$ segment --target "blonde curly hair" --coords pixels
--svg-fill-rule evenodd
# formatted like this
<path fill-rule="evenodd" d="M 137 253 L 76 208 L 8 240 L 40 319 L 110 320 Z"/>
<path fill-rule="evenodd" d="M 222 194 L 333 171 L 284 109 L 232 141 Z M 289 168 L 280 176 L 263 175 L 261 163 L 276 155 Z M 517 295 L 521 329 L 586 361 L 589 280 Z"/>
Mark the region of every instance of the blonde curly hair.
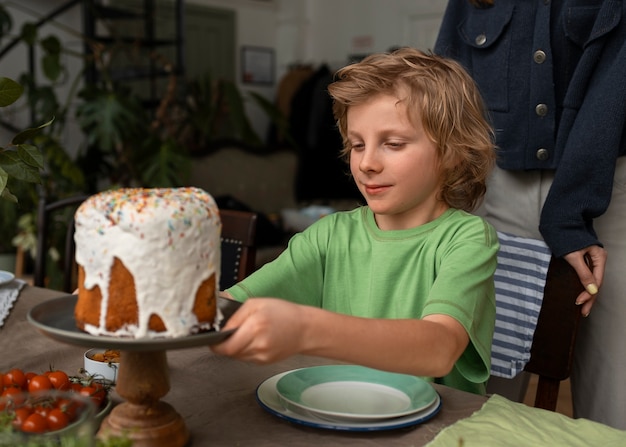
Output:
<path fill-rule="evenodd" d="M 347 113 L 351 106 L 363 103 L 372 97 L 382 93 L 400 96 L 401 92 L 410 120 L 415 123 L 421 118 L 423 127 L 428 136 L 438 148 L 443 178 L 440 199 L 446 202 L 450 207 L 470 211 L 476 208 L 486 191 L 486 180 L 495 163 L 495 148 L 493 131 L 488 121 L 484 104 L 475 83 L 468 73 L 456 61 L 410 48 L 401 48 L 391 53 L 372 54 L 359 62 L 340 69 L 336 74 L 334 82 L 329 85 L 329 91 L 333 101 L 333 112 L 343 139 L 342 156 L 348 160 L 351 149 L 347 136 Z"/>

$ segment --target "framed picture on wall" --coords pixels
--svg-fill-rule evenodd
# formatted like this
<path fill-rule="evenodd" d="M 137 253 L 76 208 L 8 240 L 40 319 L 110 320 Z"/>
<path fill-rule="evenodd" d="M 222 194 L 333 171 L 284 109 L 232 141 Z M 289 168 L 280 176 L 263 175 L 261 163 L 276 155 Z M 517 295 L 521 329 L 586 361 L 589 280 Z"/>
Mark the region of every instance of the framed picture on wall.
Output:
<path fill-rule="evenodd" d="M 243 46 L 241 52 L 242 82 L 254 84 L 274 84 L 274 49 L 265 47 Z"/>

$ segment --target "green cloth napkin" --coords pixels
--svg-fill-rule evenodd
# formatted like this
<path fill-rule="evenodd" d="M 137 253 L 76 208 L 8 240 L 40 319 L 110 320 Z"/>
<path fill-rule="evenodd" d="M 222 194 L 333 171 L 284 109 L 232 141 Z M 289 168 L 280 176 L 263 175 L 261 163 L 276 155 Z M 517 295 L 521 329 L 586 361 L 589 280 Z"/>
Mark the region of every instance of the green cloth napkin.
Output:
<path fill-rule="evenodd" d="M 489 447 L 494 446 L 537 447 L 544 446 L 548 447 L 565 446 L 569 447 L 582 446 L 622 447 L 626 445 L 626 431 L 619 430 L 585 419 L 573 419 L 561 414 L 528 406 L 524 404 L 513 402 L 499 395 L 493 395 L 481 408 L 469 417 L 461 420 L 442 430 L 427 447 Z"/>

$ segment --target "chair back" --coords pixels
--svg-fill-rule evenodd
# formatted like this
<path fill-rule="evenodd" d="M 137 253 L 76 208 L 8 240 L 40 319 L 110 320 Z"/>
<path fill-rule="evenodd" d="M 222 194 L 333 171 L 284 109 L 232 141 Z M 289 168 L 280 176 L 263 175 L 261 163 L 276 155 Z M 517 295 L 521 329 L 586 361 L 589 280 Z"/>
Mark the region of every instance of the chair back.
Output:
<path fill-rule="evenodd" d="M 221 264 L 220 289 L 223 290 L 242 280 L 255 270 L 256 252 L 256 238 L 257 214 L 253 212 L 234 210 L 220 209 L 220 215 L 222 224 L 221 245 Z"/>
<path fill-rule="evenodd" d="M 74 238 L 74 212 L 83 201 L 87 199 L 88 195 L 77 195 L 50 202 L 48 202 L 46 197 L 42 194 L 39 199 L 37 221 L 37 251 L 35 260 L 33 282 L 35 286 L 46 287 L 48 272 L 47 265 L 48 251 L 51 240 L 52 223 L 58 221 L 66 227 L 62 263 L 62 290 L 70 294 L 75 288 L 73 281 L 76 276 L 74 258 L 75 247 Z"/>
<path fill-rule="evenodd" d="M 523 370 L 538 375 L 538 385 L 535 397 L 534 407 L 555 411 L 557 404 L 560 382 L 566 379 L 570 376 L 573 359 L 574 349 L 580 318 L 580 307 L 575 304 L 576 297 L 582 292 L 583 288 L 574 269 L 562 258 L 552 257 L 547 274 L 542 305 L 539 315 L 531 347 L 531 357 Z"/>

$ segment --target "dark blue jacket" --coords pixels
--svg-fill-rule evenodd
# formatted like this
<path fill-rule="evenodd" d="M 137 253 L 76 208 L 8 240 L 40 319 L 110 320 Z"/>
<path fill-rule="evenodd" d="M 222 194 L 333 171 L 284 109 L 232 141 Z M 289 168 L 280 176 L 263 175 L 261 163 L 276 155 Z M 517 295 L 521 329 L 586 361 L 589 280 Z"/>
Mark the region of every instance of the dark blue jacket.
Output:
<path fill-rule="evenodd" d="M 475 8 L 466 0 L 451 0 L 446 11 L 435 49 L 436 53 L 455 58 L 465 66 L 477 81 L 489 110 L 496 134 L 499 167 L 510 170 L 556 170 L 554 182 L 543 207 L 539 229 L 555 255 L 560 256 L 591 245 L 601 245 L 593 229 L 592 220 L 607 211 L 611 197 L 616 158 L 626 153 L 626 4 L 619 0 L 495 0 L 493 7 Z"/>

